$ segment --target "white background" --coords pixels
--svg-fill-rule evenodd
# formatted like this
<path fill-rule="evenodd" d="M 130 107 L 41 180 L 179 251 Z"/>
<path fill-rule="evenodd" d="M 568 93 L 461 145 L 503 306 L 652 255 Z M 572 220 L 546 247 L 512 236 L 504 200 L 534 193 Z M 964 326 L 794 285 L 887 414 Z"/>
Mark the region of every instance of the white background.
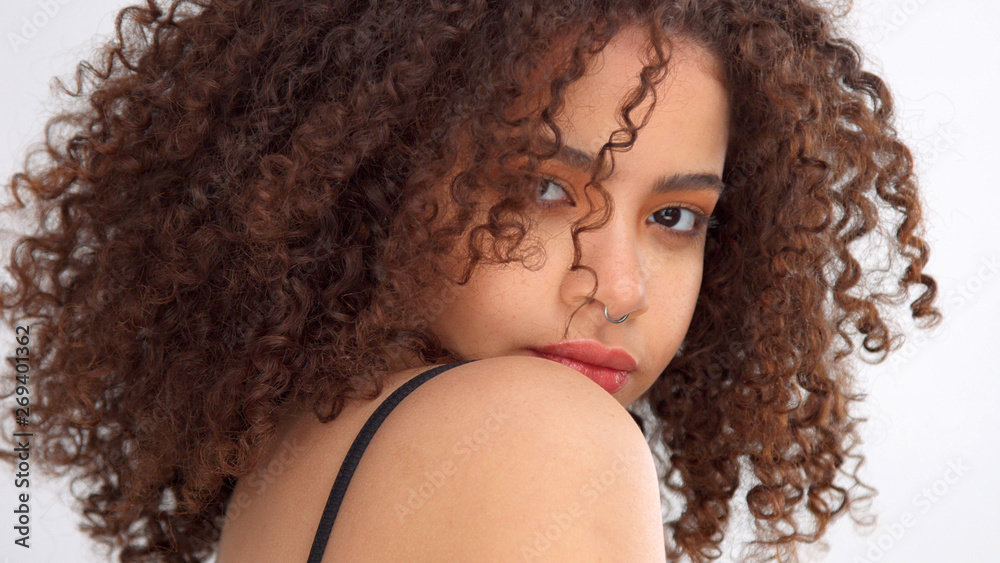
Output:
<path fill-rule="evenodd" d="M 1000 305 L 999 185 L 993 174 L 1000 157 L 995 136 L 1000 126 L 1000 30 L 1000 3 L 983 0 L 863 0 L 855 3 L 849 32 L 865 51 L 866 66 L 886 79 L 898 102 L 899 130 L 915 149 L 933 253 L 927 271 L 938 280 L 945 321 L 935 332 L 918 331 L 903 317 L 900 324 L 910 335 L 904 348 L 880 366 L 861 366 L 863 388 L 868 394 L 864 452 L 869 460 L 861 467 L 860 478 L 880 491 L 871 508 L 879 517 L 872 535 L 858 536 L 847 517 L 837 522 L 827 536 L 830 552 L 808 554 L 803 560 L 858 563 L 877 562 L 998 561 L 996 542 L 1000 432 L 999 385 L 996 352 Z M 53 76 L 69 77 L 77 61 L 87 57 L 98 36 L 111 33 L 116 12 L 129 3 L 122 0 L 37 0 L 0 3 L 0 176 L 5 182 L 18 167 L 28 146 L 39 140 L 47 114 L 55 107 L 48 87 Z M 10 467 L 0 467 L 0 554 L 8 561 L 105 561 L 108 557 L 93 553 L 90 541 L 75 528 L 81 518 L 69 508 L 72 503 L 64 482 L 34 475 L 31 484 L 31 549 L 14 547 L 13 509 L 16 492 Z M 749 538 L 746 518 L 736 505 L 737 516 L 727 549 Z M 42 23 L 25 34 L 25 18 Z M 44 2 L 56 7 L 54 16 L 45 15 Z M 1 342 L 12 342 L 9 332 L 3 332 Z"/>

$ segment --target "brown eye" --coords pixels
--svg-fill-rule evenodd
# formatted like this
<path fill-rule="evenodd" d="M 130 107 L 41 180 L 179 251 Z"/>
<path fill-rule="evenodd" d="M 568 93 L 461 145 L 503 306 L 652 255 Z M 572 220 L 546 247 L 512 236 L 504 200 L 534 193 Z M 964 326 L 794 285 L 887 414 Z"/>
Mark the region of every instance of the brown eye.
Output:
<path fill-rule="evenodd" d="M 669 235 L 687 237 L 696 237 L 701 233 L 703 225 L 708 221 L 708 217 L 697 211 L 686 207 L 676 206 L 672 206 L 657 211 L 651 214 L 653 221 L 665 229 Z"/>

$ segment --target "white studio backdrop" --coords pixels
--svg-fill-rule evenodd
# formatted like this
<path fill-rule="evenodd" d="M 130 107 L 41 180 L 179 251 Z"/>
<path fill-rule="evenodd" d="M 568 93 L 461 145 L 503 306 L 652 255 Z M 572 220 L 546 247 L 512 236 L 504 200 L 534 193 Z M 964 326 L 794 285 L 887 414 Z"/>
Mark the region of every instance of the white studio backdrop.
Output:
<path fill-rule="evenodd" d="M 904 348 L 876 367 L 861 363 L 863 389 L 869 396 L 862 414 L 870 417 L 863 430 L 866 460 L 858 475 L 879 491 L 870 510 L 879 517 L 871 534 L 860 536 L 845 516 L 826 535 L 830 550 L 806 552 L 803 560 L 853 563 L 972 562 L 1000 560 L 993 534 L 1000 495 L 996 469 L 1000 464 L 1000 411 L 995 404 L 1000 392 L 996 355 L 1000 305 L 1000 185 L 993 175 L 1000 147 L 995 135 L 1000 123 L 997 93 L 1000 89 L 1000 4 L 986 0 L 857 0 L 846 31 L 863 47 L 865 66 L 887 80 L 898 106 L 898 129 L 915 150 L 933 254 L 926 270 L 938 281 L 945 322 L 935 331 L 920 331 L 904 316 L 898 322 L 909 334 Z M 53 75 L 69 83 L 75 66 L 112 32 L 116 13 L 131 2 L 113 0 L 36 0 L 0 3 L 0 177 L 5 183 L 20 166 L 27 147 L 39 141 L 46 118 L 58 107 L 49 89 Z M 66 482 L 33 474 L 30 487 L 31 549 L 14 546 L 14 512 L 18 493 L 10 467 L 0 467 L 0 555 L 4 561 L 31 562 L 67 561 L 96 562 L 107 560 L 76 527 L 83 518 L 74 511 Z M 751 538 L 748 517 L 738 504 L 722 561 L 736 561 L 741 543 Z M 13 335 L 0 332 L 0 348 L 5 356 L 13 349 Z M 9 248 L 5 241 L 2 260 L 6 266 Z M 5 364 L 1 377 L 11 377 Z"/>

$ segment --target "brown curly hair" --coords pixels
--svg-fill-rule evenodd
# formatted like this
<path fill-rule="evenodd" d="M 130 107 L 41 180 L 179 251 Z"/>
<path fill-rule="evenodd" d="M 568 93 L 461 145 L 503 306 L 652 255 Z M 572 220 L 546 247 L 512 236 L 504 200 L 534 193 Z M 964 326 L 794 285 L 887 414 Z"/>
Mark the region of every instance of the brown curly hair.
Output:
<path fill-rule="evenodd" d="M 9 184 L 15 200 L 3 210 L 12 215 L 32 204 L 37 224 L 13 245 L 1 306 L 7 324 L 30 325 L 32 447 L 50 472 L 70 473 L 88 489 L 79 495 L 87 532 L 129 561 L 200 561 L 211 555 L 234 483 L 258 464 L 284 406 L 300 402 L 329 422 L 349 399 L 377 397 L 387 371 L 406 367 L 405 356 L 429 363 L 458 360 L 426 328 L 436 299 L 485 260 L 522 260 L 528 235 L 533 168 L 553 147 L 535 150 L 540 128 L 561 139 L 553 121 L 568 86 L 583 75 L 587 61 L 627 24 L 649 31 L 651 59 L 621 110 L 627 142 L 608 140 L 599 158 L 630 147 L 640 129 L 632 112 L 666 74 L 672 37 L 689 38 L 719 56 L 732 101 L 731 134 L 715 226 L 708 235 L 702 287 L 686 339 L 668 368 L 641 399 L 651 415 L 664 486 L 684 499 L 683 513 L 670 526 L 669 558 L 716 559 L 740 479 L 750 480 L 746 503 L 757 525 L 757 556 L 795 560 L 797 543 L 819 541 L 831 520 L 858 504 L 857 466 L 858 422 L 847 410 L 858 399 L 850 363 L 856 338 L 875 363 L 900 346 L 902 335 L 890 324 L 886 306 L 903 304 L 915 283 L 925 288 L 908 306 L 923 327 L 939 324 L 935 280 L 923 272 L 928 256 L 911 153 L 894 131 L 892 97 L 880 77 L 863 70 L 858 47 L 836 34 L 834 11 L 811 0 L 698 1 L 478 0 L 295 1 L 175 0 L 167 7 L 148 0 L 118 13 L 115 38 L 75 71 L 75 89 L 61 84 L 62 93 L 85 101 L 50 119 L 43 144 L 31 151 Z M 457 246 L 470 251 L 461 279 L 448 279 L 440 263 Z M 514 100 L 533 92 L 547 94 L 546 103 L 516 120 L 508 114 Z M 870 267 L 858 261 L 877 247 L 890 267 Z M 572 235 L 604 225 L 607 215 L 575 223 Z M 450 176 L 449 200 L 439 201 L 432 187 Z M 469 154 L 472 165 L 452 176 L 459 153 Z M 511 157 L 528 155 L 528 167 L 505 166 Z M 532 81 L 549 56 L 553 71 Z M 809 526 L 797 520 L 801 507 L 813 518 Z M 596 175 L 590 185 L 608 202 Z M 488 205 L 482 225 L 471 221 Z M 442 205 L 458 211 L 445 220 Z M 841 473 L 855 486 L 837 484 Z"/>

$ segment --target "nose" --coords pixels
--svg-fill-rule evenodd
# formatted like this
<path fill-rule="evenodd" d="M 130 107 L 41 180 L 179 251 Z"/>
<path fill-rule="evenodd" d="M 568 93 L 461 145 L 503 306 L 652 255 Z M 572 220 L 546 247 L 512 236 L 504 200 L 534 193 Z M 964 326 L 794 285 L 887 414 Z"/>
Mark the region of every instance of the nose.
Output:
<path fill-rule="evenodd" d="M 597 277 L 598 287 L 593 299 L 597 302 L 595 306 L 603 317 L 605 305 L 610 319 L 617 319 L 626 314 L 634 316 L 647 308 L 646 285 L 646 270 L 641 249 L 634 233 L 630 233 L 624 221 L 614 217 L 600 230 L 583 232 L 579 237 L 582 255 L 580 263 L 593 269 Z M 593 288 L 593 278 L 584 271 L 580 271 L 582 284 L 573 286 L 576 295 L 572 295 L 576 301 L 587 296 Z"/>

